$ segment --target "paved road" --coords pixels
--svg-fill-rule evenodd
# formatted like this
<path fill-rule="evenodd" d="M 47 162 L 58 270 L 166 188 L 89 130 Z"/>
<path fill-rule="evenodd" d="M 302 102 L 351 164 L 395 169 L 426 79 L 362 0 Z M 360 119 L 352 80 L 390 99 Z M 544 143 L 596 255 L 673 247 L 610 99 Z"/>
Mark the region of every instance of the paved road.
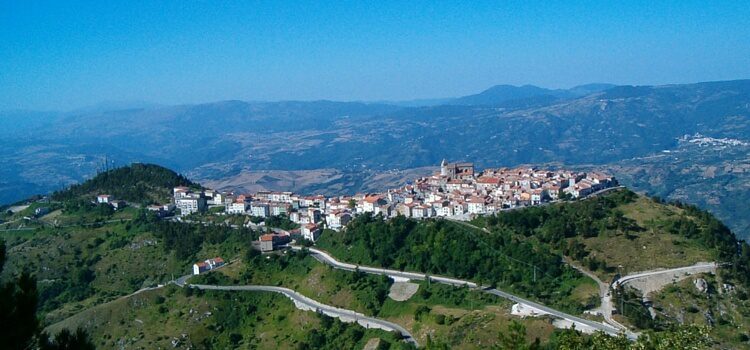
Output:
<path fill-rule="evenodd" d="M 291 299 L 295 304 L 299 308 L 325 314 L 332 317 L 336 317 L 345 322 L 355 322 L 367 328 L 376 328 L 388 331 L 394 331 L 398 332 L 403 336 L 404 340 L 417 346 L 418 344 L 412 335 L 403 327 L 395 323 L 361 314 L 350 310 L 338 308 L 318 302 L 292 290 L 287 288 L 272 286 L 251 285 L 239 286 L 221 286 L 211 285 L 189 284 L 188 287 L 206 290 L 237 291 L 273 292 L 282 294 Z"/>
<path fill-rule="evenodd" d="M 345 263 L 340 262 L 324 251 L 312 248 L 308 248 L 311 255 L 318 260 L 335 268 L 352 271 L 357 269 L 360 271 L 373 274 L 385 275 L 420 280 L 428 280 L 436 282 L 456 286 L 467 286 L 471 288 L 477 288 L 487 293 L 495 295 L 515 302 L 520 303 L 534 307 L 556 317 L 567 320 L 581 326 L 589 327 L 596 330 L 600 330 L 611 335 L 617 335 L 624 332 L 623 331 L 611 325 L 594 321 L 588 320 L 553 309 L 543 305 L 517 296 L 494 288 L 483 286 L 479 286 L 473 282 L 453 278 L 423 274 L 423 273 L 408 272 L 364 266 Z M 637 334 L 629 332 L 625 332 L 626 336 L 632 339 L 637 338 Z M 301 250 L 303 247 L 293 246 L 292 249 Z"/>
<path fill-rule="evenodd" d="M 715 272 L 720 265 L 714 262 L 709 263 L 698 263 L 691 266 L 668 269 L 661 269 L 637 273 L 622 277 L 612 283 L 614 287 L 639 279 L 647 279 L 650 277 L 662 277 L 665 275 L 675 275 L 684 274 L 688 275 L 692 274 L 708 272 Z"/>
<path fill-rule="evenodd" d="M 616 327 L 625 332 L 628 331 L 628 328 L 615 320 L 612 316 L 613 310 L 612 298 L 610 292 L 610 286 L 599 279 L 595 274 L 584 268 L 579 266 L 569 259 L 565 259 L 568 265 L 594 280 L 597 284 L 599 288 L 600 299 L 601 301 L 599 309 L 606 322 Z"/>

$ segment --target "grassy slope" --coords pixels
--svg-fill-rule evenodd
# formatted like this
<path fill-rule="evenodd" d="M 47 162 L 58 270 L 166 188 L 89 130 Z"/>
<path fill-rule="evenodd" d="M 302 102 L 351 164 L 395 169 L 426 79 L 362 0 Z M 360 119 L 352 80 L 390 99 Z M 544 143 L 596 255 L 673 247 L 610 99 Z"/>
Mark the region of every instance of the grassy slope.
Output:
<path fill-rule="evenodd" d="M 276 293 L 250 293 L 208 292 L 187 296 L 184 290 L 173 286 L 146 292 L 93 308 L 48 328 L 52 332 L 65 328 L 85 327 L 100 348 L 114 348 L 120 345 L 136 349 L 172 348 L 171 341 L 179 338 L 183 348 L 189 344 L 198 349 L 207 348 L 207 344 L 216 349 L 233 348 L 245 349 L 264 348 L 294 349 L 305 339 L 307 332 L 320 327 L 320 320 L 314 313 L 297 310 L 291 301 Z M 369 338 L 377 337 L 396 343 L 392 334 L 378 330 L 366 330 L 351 324 L 365 333 L 358 345 L 360 349 Z M 240 341 L 232 342 L 231 338 L 233 334 L 242 336 Z"/>
<path fill-rule="evenodd" d="M 9 255 L 1 277 L 7 277 L 25 270 L 34 273 L 37 277 L 40 293 L 50 297 L 41 297 L 41 308 L 45 313 L 45 322 L 54 322 L 87 308 L 133 292 L 141 288 L 166 282 L 175 277 L 190 273 L 192 261 L 182 261 L 164 250 L 162 242 L 151 232 L 135 226 L 128 220 L 128 210 L 105 219 L 123 218 L 125 220 L 98 225 L 76 226 L 59 228 L 41 227 L 33 231 L 17 231 L 4 233 Z M 237 257 L 244 249 L 240 242 L 230 240 L 219 244 L 204 244 L 194 256 L 201 257 L 223 256 L 226 260 Z M 84 267 L 93 271 L 93 278 L 89 283 L 93 291 L 83 299 L 66 297 L 64 284 L 76 280 L 76 273 Z M 79 221 L 81 216 L 60 214 L 57 218 L 61 222 Z M 92 218 L 87 218 L 86 222 L 93 222 Z"/>
<path fill-rule="evenodd" d="M 610 268 L 609 271 L 601 270 L 595 271 L 603 281 L 610 281 L 618 271 L 612 267 L 623 266 L 622 272 L 626 274 L 658 268 L 667 268 L 687 266 L 699 262 L 714 261 L 715 255 L 711 252 L 707 251 L 694 241 L 669 232 L 659 227 L 660 223 L 667 219 L 676 217 L 682 213 L 682 209 L 669 205 L 660 204 L 640 195 L 634 202 L 622 205 L 615 209 L 622 211 L 625 217 L 633 220 L 642 230 L 631 230 L 624 232 L 610 230 L 599 236 L 583 239 L 586 248 L 592 256 L 605 261 Z"/>

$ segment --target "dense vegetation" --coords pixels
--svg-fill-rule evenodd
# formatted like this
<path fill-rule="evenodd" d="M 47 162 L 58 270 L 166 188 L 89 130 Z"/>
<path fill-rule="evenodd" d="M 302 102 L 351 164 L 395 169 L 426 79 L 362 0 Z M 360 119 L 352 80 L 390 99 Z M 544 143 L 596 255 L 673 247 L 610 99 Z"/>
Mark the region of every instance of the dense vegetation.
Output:
<path fill-rule="evenodd" d="M 0 284 L 0 329 L 0 346 L 4 349 L 31 349 L 52 350 L 75 349 L 86 350 L 95 348 L 90 342 L 86 333 L 80 329 L 73 333 L 66 331 L 61 332 L 52 337 L 42 331 L 36 313 L 38 301 L 36 279 L 31 275 L 25 272 Z M 0 239 L 0 271 L 2 271 L 5 263 L 5 242 Z"/>
<path fill-rule="evenodd" d="M 172 187 L 181 186 L 196 187 L 197 185 L 181 175 L 160 166 L 151 164 L 133 163 L 133 164 L 99 173 L 95 177 L 80 184 L 73 185 L 66 189 L 56 192 L 51 196 L 55 200 L 61 201 L 80 200 L 93 200 L 97 194 L 108 194 L 119 200 L 123 200 L 135 203 L 166 203 L 171 196 Z"/>
<path fill-rule="evenodd" d="M 549 244 L 558 249 L 562 249 L 565 238 L 596 236 L 605 229 L 614 228 L 625 230 L 633 228 L 634 223 L 623 216 L 621 212 L 612 210 L 619 205 L 631 202 L 637 195 L 629 190 L 620 190 L 605 196 L 600 196 L 581 201 L 568 203 L 561 205 L 538 206 L 517 210 L 502 212 L 497 214 L 476 219 L 473 223 L 498 231 L 509 231 L 528 237 L 532 236 L 541 242 Z"/>
<path fill-rule="evenodd" d="M 480 283 L 507 288 L 574 311 L 580 311 L 585 306 L 570 303 L 565 300 L 571 290 L 562 288 L 565 282 L 579 278 L 578 273 L 561 263 L 561 257 L 550 252 L 540 250 L 528 241 L 520 240 L 505 231 L 490 234 L 464 225 L 443 220 L 434 220 L 419 222 L 401 216 L 387 221 L 367 215 L 361 215 L 353 220 L 343 232 L 323 234 L 317 245 L 345 261 L 359 264 L 384 266 L 402 270 L 419 271 L 474 280 Z"/>
<path fill-rule="evenodd" d="M 719 271 L 728 282 L 732 281 L 750 288 L 750 246 L 745 240 L 738 240 L 734 233 L 718 219 L 708 212 L 693 205 L 685 204 L 678 202 L 672 204 L 684 209 L 684 214 L 677 218 L 667 223 L 666 228 L 671 232 L 695 240 L 707 248 L 716 252 L 718 261 L 727 264 Z"/>
<path fill-rule="evenodd" d="M 290 220 L 287 215 L 277 215 L 271 216 L 263 219 L 267 227 L 280 228 L 286 230 L 292 230 L 300 227 L 299 225 Z"/>
<path fill-rule="evenodd" d="M 504 212 L 476 219 L 473 223 L 486 227 L 494 232 L 505 232 L 509 234 L 516 234 L 539 242 L 550 249 L 562 252 L 566 255 L 582 262 L 593 270 L 612 270 L 615 266 L 608 266 L 606 261 L 601 261 L 589 256 L 580 239 L 600 236 L 609 231 L 619 232 L 629 236 L 647 230 L 631 219 L 625 217 L 619 207 L 635 200 L 636 194 L 628 190 L 620 190 L 613 193 L 563 205 L 542 206 Z M 675 202 L 671 205 L 682 210 L 680 215 L 664 218 L 651 224 L 654 229 L 686 238 L 712 253 L 719 262 L 731 264 L 721 270 L 728 278 L 746 286 L 750 286 L 750 247 L 746 242 L 738 240 L 730 230 L 711 214 L 692 205 Z M 656 198 L 657 203 L 662 201 Z"/>
<path fill-rule="evenodd" d="M 215 245 L 223 245 L 227 247 L 250 247 L 253 241 L 258 239 L 258 232 L 244 227 L 234 228 L 224 225 L 189 225 L 168 221 L 159 220 L 150 213 L 141 212 L 133 224 L 138 225 L 150 231 L 163 242 L 162 246 L 166 254 L 173 253 L 177 259 L 185 261 L 195 258 L 195 254 L 200 251 L 204 243 Z M 237 254 L 237 250 L 230 253 Z"/>
<path fill-rule="evenodd" d="M 540 350 L 544 349 L 571 350 L 603 349 L 610 350 L 638 350 L 709 349 L 713 343 L 705 328 L 689 326 L 677 327 L 665 332 L 644 334 L 636 341 L 630 341 L 623 336 L 617 337 L 609 336 L 600 332 L 596 333 L 592 336 L 587 336 L 575 330 L 566 330 L 557 332 L 549 342 L 543 346 L 537 340 L 530 343 L 526 340 L 526 328 L 521 324 L 515 322 L 509 326 L 507 331 L 499 335 L 500 340 L 497 349 L 502 350 Z"/>
<path fill-rule="evenodd" d="M 365 332 L 361 327 L 348 325 L 334 318 L 322 314 L 318 314 L 320 321 L 320 329 L 313 329 L 307 333 L 305 341 L 298 345 L 298 349 L 328 349 L 332 350 L 345 349 L 354 349 L 357 345 L 361 345 Z M 402 342 L 394 343 L 393 348 L 413 348 Z M 391 343 L 381 340 L 380 348 L 391 348 Z"/>

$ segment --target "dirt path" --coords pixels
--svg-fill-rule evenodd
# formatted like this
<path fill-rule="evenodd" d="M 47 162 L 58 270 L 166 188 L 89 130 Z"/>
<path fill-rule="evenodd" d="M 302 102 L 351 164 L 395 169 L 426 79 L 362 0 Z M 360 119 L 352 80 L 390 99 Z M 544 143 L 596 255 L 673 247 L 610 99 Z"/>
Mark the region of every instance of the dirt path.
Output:
<path fill-rule="evenodd" d="M 599 308 L 592 310 L 597 312 L 603 316 L 606 322 L 624 331 L 628 329 L 625 326 L 616 321 L 612 316 L 614 308 L 612 303 L 612 299 L 609 287 L 609 285 L 600 280 L 595 274 L 579 265 L 575 263 L 569 258 L 565 257 L 566 263 L 578 271 L 594 280 L 597 284 L 599 288 L 600 302 Z"/>

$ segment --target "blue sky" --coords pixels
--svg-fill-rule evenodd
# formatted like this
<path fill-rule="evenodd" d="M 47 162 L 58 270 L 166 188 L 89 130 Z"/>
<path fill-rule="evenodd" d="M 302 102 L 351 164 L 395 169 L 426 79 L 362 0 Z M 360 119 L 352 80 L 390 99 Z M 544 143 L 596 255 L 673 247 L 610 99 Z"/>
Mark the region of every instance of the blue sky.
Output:
<path fill-rule="evenodd" d="M 743 1 L 596 1 L 584 2 L 562 1 L 432 2 L 410 1 L 261 2 L 241 1 L 147 1 L 97 2 L 0 0 L 0 109 L 70 109 L 106 101 L 146 101 L 169 104 L 205 102 L 230 99 L 253 100 L 320 99 L 345 100 L 399 100 L 467 95 L 497 84 L 531 84 L 556 88 L 592 82 L 610 82 L 620 84 L 660 84 L 750 78 L 750 3 Z"/>

